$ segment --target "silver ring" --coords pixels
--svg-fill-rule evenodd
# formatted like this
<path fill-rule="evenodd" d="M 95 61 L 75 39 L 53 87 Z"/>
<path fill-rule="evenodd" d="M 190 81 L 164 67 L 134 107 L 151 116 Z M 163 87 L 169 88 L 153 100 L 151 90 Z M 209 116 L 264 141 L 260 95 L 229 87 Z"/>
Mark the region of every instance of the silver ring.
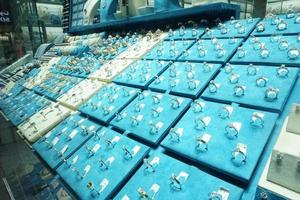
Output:
<path fill-rule="evenodd" d="M 236 97 L 240 97 L 244 96 L 245 92 L 245 86 L 240 85 L 236 85 L 234 88 L 234 94 Z"/>
<path fill-rule="evenodd" d="M 228 107 L 229 106 L 222 106 L 222 107 L 218 109 L 218 116 L 222 119 L 228 119 L 230 117 L 231 113 L 231 112 Z"/>
<path fill-rule="evenodd" d="M 197 116 L 194 121 L 195 125 L 195 129 L 200 130 L 206 129 L 206 128 L 208 125 L 209 124 L 205 122 L 205 118 L 207 117 L 203 117 L 203 119 L 201 116 Z"/>
<path fill-rule="evenodd" d="M 235 84 L 239 82 L 239 79 L 240 75 L 235 73 L 231 73 L 231 74 L 228 79 L 230 80 L 228 81 L 232 84 Z"/>
<path fill-rule="evenodd" d="M 160 103 L 160 98 L 158 96 L 154 95 L 152 95 L 152 99 L 154 104 L 156 104 Z"/>
<path fill-rule="evenodd" d="M 258 68 L 252 65 L 252 64 L 249 64 L 248 68 L 247 66 L 247 75 L 254 76 L 257 74 Z"/>
<path fill-rule="evenodd" d="M 171 101 L 171 107 L 174 109 L 178 109 L 180 106 L 180 100 L 177 98 L 172 98 Z"/>
<path fill-rule="evenodd" d="M 177 175 L 172 174 L 170 178 L 171 183 L 170 183 L 173 188 L 177 190 L 182 190 L 182 184 L 176 176 Z"/>
<path fill-rule="evenodd" d="M 278 24 L 276 26 L 277 30 L 282 31 L 282 30 L 286 30 L 287 28 L 287 23 L 285 21 L 281 20 L 279 20 Z"/>
<path fill-rule="evenodd" d="M 252 126 L 261 127 L 261 128 L 264 127 L 264 122 L 263 115 L 262 113 L 258 113 L 256 112 L 252 114 L 251 121 L 250 123 Z"/>
<path fill-rule="evenodd" d="M 178 132 L 175 128 L 171 128 L 169 132 L 170 138 L 171 141 L 176 142 L 180 142 L 181 138 L 181 134 L 179 133 Z"/>
<path fill-rule="evenodd" d="M 135 126 L 134 127 L 139 125 L 139 122 L 135 116 L 131 116 L 130 118 L 131 122 L 131 126 Z"/>
<path fill-rule="evenodd" d="M 266 77 L 260 77 L 256 79 L 256 86 L 259 87 L 266 87 L 268 80 Z"/>
<path fill-rule="evenodd" d="M 159 131 L 159 127 L 156 127 L 158 126 L 153 123 L 153 122 L 149 122 L 148 124 L 150 127 L 150 134 L 157 134 Z"/>
<path fill-rule="evenodd" d="M 205 152 L 208 151 L 208 144 L 210 140 L 211 137 L 212 136 L 206 133 L 203 134 L 203 135 L 196 137 L 196 150 L 201 152 Z"/>
<path fill-rule="evenodd" d="M 191 90 L 195 90 L 197 88 L 197 84 L 195 80 L 189 80 L 188 83 L 188 88 Z"/>
<path fill-rule="evenodd" d="M 277 69 L 277 75 L 282 78 L 283 78 L 287 77 L 289 73 L 289 69 L 286 67 L 284 66 L 286 65 L 282 65 L 278 68 Z"/>
<path fill-rule="evenodd" d="M 143 164 L 145 165 L 145 169 L 143 170 L 147 170 L 149 169 L 152 171 L 150 172 L 155 172 L 155 169 L 152 165 L 149 160 L 145 158 L 144 160 L 143 158 Z"/>
<path fill-rule="evenodd" d="M 256 27 L 256 32 L 261 32 L 265 31 L 265 27 L 264 23 L 261 22 L 257 24 Z"/>
<path fill-rule="evenodd" d="M 195 100 L 192 104 L 191 106 L 193 110 L 195 113 L 200 112 L 202 112 L 203 108 L 203 103 L 201 101 L 197 100 Z"/>
<path fill-rule="evenodd" d="M 265 59 L 266 58 L 268 58 L 270 54 L 270 51 L 265 47 L 261 49 L 260 52 L 260 56 Z"/>
<path fill-rule="evenodd" d="M 216 93 L 218 89 L 218 85 L 212 80 L 211 80 L 208 87 L 209 87 L 209 92 L 212 93 Z"/>
<path fill-rule="evenodd" d="M 242 48 L 244 47 L 238 47 L 237 52 L 237 57 L 240 59 L 245 57 L 246 55 L 246 51 Z"/>
<path fill-rule="evenodd" d="M 240 166 L 246 163 L 247 155 L 247 146 L 245 144 L 239 143 L 238 143 L 234 150 L 233 150 L 231 154 L 232 154 L 232 156 L 231 160 L 236 164 L 239 166 Z M 240 161 L 238 160 L 239 156 L 241 156 L 241 160 Z"/>
<path fill-rule="evenodd" d="M 288 53 L 288 58 L 291 60 L 297 59 L 300 55 L 300 50 L 296 47 L 292 47 L 288 50 L 287 55 Z M 299 35 L 298 37 L 300 38 Z"/>
<path fill-rule="evenodd" d="M 156 117 L 155 118 L 159 117 L 160 113 L 160 112 L 157 108 L 153 108 L 151 109 L 152 111 L 152 117 Z"/>
<path fill-rule="evenodd" d="M 128 150 L 126 146 L 122 146 L 122 149 L 124 153 L 124 157 L 127 161 L 128 160 L 133 158 L 133 154 L 129 151 L 131 150 Z"/>
<path fill-rule="evenodd" d="M 225 127 L 226 135 L 229 139 L 233 139 L 238 137 L 239 132 L 237 128 L 233 123 L 230 123 Z"/>
<path fill-rule="evenodd" d="M 279 89 L 271 87 L 270 86 L 267 90 L 266 88 L 265 95 L 265 99 L 268 101 L 275 101 L 278 97 L 279 93 Z"/>
<path fill-rule="evenodd" d="M 279 50 L 283 51 L 287 49 L 288 49 L 289 45 L 288 41 L 286 40 L 280 40 L 279 44 L 278 45 Z"/>

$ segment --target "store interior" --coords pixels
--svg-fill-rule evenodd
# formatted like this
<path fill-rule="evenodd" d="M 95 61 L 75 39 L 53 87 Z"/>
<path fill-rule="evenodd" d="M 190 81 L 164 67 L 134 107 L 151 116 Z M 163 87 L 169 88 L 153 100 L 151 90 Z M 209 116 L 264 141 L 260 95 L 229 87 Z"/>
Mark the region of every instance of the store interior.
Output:
<path fill-rule="evenodd" d="M 43 200 L 100 199 L 132 200 L 138 199 L 153 200 L 178 199 L 221 200 L 300 200 L 300 0 L 14 0 L 8 1 L 0 0 L 0 199 Z"/>

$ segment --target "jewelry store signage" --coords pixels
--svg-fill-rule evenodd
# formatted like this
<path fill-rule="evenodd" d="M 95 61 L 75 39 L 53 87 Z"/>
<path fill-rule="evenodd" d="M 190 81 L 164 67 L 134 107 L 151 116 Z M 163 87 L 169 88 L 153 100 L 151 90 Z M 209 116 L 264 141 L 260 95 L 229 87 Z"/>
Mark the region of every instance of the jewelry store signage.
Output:
<path fill-rule="evenodd" d="M 10 12 L 7 10 L 0 10 L 0 19 L 1 25 L 3 23 L 4 24 L 12 22 L 11 21 L 10 16 Z"/>
<path fill-rule="evenodd" d="M 4 1 L 0 0 L 0 26 L 2 26 L 11 25 L 12 21 L 12 14 L 11 12 L 9 3 L 6 1 Z"/>

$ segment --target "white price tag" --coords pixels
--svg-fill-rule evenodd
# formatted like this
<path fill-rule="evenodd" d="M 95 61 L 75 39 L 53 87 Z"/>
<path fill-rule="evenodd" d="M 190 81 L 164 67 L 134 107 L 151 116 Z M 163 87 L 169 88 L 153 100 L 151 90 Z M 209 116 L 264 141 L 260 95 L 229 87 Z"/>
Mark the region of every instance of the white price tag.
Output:
<path fill-rule="evenodd" d="M 74 129 L 76 130 L 74 130 L 69 134 L 69 138 L 72 139 L 77 135 L 78 131 L 79 130 Z"/>
<path fill-rule="evenodd" d="M 159 129 L 163 127 L 164 123 L 162 122 L 157 122 L 156 125 L 157 128 Z"/>
<path fill-rule="evenodd" d="M 97 143 L 92 149 L 92 152 L 95 153 L 99 150 L 101 146 L 99 146 L 101 145 Z"/>
<path fill-rule="evenodd" d="M 119 141 L 120 139 L 120 137 L 119 136 L 115 136 L 111 141 L 113 143 L 115 143 Z"/>
<path fill-rule="evenodd" d="M 82 119 L 78 122 L 78 124 L 82 124 L 85 120 L 84 118 Z"/>
<path fill-rule="evenodd" d="M 138 153 L 141 147 L 137 145 L 136 144 L 132 150 L 133 153 L 132 156 L 133 157 Z"/>
<path fill-rule="evenodd" d="M 60 138 L 56 137 L 52 140 L 52 145 L 54 146 L 58 143 L 59 139 Z"/>
<path fill-rule="evenodd" d="M 242 123 L 238 122 L 233 122 L 232 125 L 234 126 L 238 133 L 239 131 L 240 133 L 241 126 L 242 128 Z"/>
<path fill-rule="evenodd" d="M 121 200 L 130 200 L 130 198 L 126 195 L 124 195 Z"/>
<path fill-rule="evenodd" d="M 142 115 L 138 115 L 136 119 L 139 121 L 141 121 L 142 120 L 144 116 Z"/>
<path fill-rule="evenodd" d="M 100 185 L 101 189 L 99 190 L 100 194 L 103 190 L 104 192 L 104 189 L 108 186 L 109 182 L 105 177 L 101 182 Z"/>
<path fill-rule="evenodd" d="M 52 133 L 51 131 L 49 132 L 44 136 L 46 139 L 50 137 Z"/>
<path fill-rule="evenodd" d="M 86 174 L 90 171 L 91 167 L 92 166 L 88 165 L 84 168 L 84 174 Z"/>
<path fill-rule="evenodd" d="M 93 125 L 89 127 L 89 131 L 94 131 L 96 127 Z"/>
<path fill-rule="evenodd" d="M 158 184 L 153 184 L 150 189 L 150 190 L 154 192 L 155 195 L 158 191 L 159 191 L 160 187 Z"/>
<path fill-rule="evenodd" d="M 156 157 L 153 158 L 150 163 L 152 166 L 157 165 L 159 164 L 160 158 L 156 156 Z"/>
<path fill-rule="evenodd" d="M 161 113 L 164 109 L 163 107 L 158 107 L 157 110 L 157 112 Z"/>
<path fill-rule="evenodd" d="M 68 147 L 68 145 L 66 145 L 61 149 L 60 154 L 62 155 L 67 151 Z"/>
<path fill-rule="evenodd" d="M 75 164 L 78 160 L 79 156 L 77 154 L 72 160 L 72 164 Z"/>

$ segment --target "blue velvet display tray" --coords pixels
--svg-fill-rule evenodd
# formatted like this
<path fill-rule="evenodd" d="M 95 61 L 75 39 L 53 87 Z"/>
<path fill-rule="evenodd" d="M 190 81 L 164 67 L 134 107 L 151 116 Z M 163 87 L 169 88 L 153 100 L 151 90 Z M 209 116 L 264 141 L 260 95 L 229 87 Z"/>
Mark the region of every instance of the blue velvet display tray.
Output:
<path fill-rule="evenodd" d="M 206 101 L 199 99 L 188 111 L 171 131 L 178 133 L 178 138 L 174 137 L 176 134 L 171 134 L 162 141 L 162 146 L 178 154 L 201 164 L 206 165 L 244 182 L 249 182 L 252 175 L 270 135 L 273 130 L 278 114 L 243 108 L 233 104 L 232 106 Z M 239 143 L 247 145 L 246 162 L 240 165 L 240 163 L 232 160 L 232 152 Z M 207 148 L 205 151 L 203 144 L 198 148 L 197 146 L 204 134 L 210 135 L 210 140 L 207 141 Z M 232 135 L 232 130 L 226 131 L 226 126 L 235 123 L 235 127 L 238 132 L 238 135 Z M 252 123 L 253 113 L 258 113 L 262 118 L 263 123 L 258 123 L 257 118 Z"/>
<path fill-rule="evenodd" d="M 146 89 L 149 85 L 155 78 L 155 77 L 159 75 L 168 67 L 169 63 L 169 62 L 165 61 L 151 60 L 138 60 L 138 61 L 128 67 L 119 75 L 113 80 L 113 82 L 124 85 L 136 87 Z"/>
<path fill-rule="evenodd" d="M 197 97 L 205 88 L 208 83 L 216 73 L 217 73 L 221 66 L 220 64 L 203 63 L 183 62 L 174 62 L 171 66 L 150 85 L 149 88 L 155 91 L 170 91 L 171 94 L 185 96 L 193 98 Z"/>
<path fill-rule="evenodd" d="M 21 90 L 23 91 L 15 96 L 9 96 L 9 97 L 2 100 L 0 100 L 0 108 L 6 116 L 15 126 L 17 126 L 45 107 L 46 106 L 50 104 L 50 101 L 45 98 L 44 97 L 37 94 L 32 91 L 26 90 Z"/>
<path fill-rule="evenodd" d="M 79 113 L 74 113 L 41 138 L 35 143 L 33 144 L 33 148 L 43 159 L 52 169 L 55 169 L 63 163 L 63 160 L 68 158 L 90 138 L 97 133 L 97 131 L 102 127 L 97 124 L 79 115 Z"/>
<path fill-rule="evenodd" d="M 256 66 L 250 65 L 250 67 L 246 65 L 229 65 L 228 70 L 227 67 L 223 68 L 214 81 L 214 84 L 220 84 L 216 92 L 214 93 L 211 92 L 209 86 L 202 95 L 202 97 L 207 99 L 211 99 L 222 102 L 234 102 L 260 109 L 265 109 L 278 112 L 281 112 L 297 78 L 298 70 L 297 68 L 287 68 L 289 72 L 286 77 L 280 77 L 276 72 L 281 68 L 273 66 Z M 279 89 L 277 98 L 269 101 L 266 97 L 266 91 L 270 88 Z M 234 95 L 236 86 L 245 86 L 244 95 L 240 96 Z M 257 80 L 262 78 L 267 80 L 265 87 L 264 85 L 259 86 L 257 84 Z M 248 74 L 248 68 L 256 68 L 256 75 L 252 75 Z M 234 80 L 234 77 L 240 77 L 231 83 L 230 79 Z M 231 73 L 229 69 L 232 69 Z M 239 82 L 234 83 L 237 80 Z"/>
<path fill-rule="evenodd" d="M 252 32 L 256 25 L 260 20 L 259 18 L 252 18 L 248 19 L 242 19 L 238 20 L 234 19 L 221 23 L 216 27 L 214 27 L 207 32 L 201 37 L 203 38 L 215 38 L 213 37 L 220 38 L 240 37 L 248 37 L 251 32 Z"/>
<path fill-rule="evenodd" d="M 75 59 L 75 57 L 71 56 L 67 59 L 68 60 L 60 64 L 56 65 L 51 68 L 51 72 L 65 75 L 78 77 L 82 78 L 86 78 L 92 73 L 98 69 L 100 68 L 101 64 L 96 58 L 89 56 L 84 56 L 83 58 L 79 59 Z M 73 62 L 72 64 L 72 60 L 75 60 L 74 64 Z"/>
<path fill-rule="evenodd" d="M 113 193 L 117 190 L 120 185 L 134 170 L 148 152 L 148 147 L 147 147 L 106 128 L 102 128 L 98 133 L 99 137 L 93 137 L 87 141 L 87 143 L 77 151 L 62 165 L 57 170 L 58 173 L 62 178 L 75 192 L 81 199 L 109 199 Z"/>
<path fill-rule="evenodd" d="M 32 88 L 34 91 L 42 95 L 46 96 L 51 99 L 55 101 L 56 99 L 68 91 L 77 84 L 81 81 L 83 80 L 83 79 L 75 77 L 62 75 L 60 74 L 52 74 L 50 78 L 47 79 L 39 85 Z"/>
<path fill-rule="evenodd" d="M 254 30 L 252 34 L 256 36 L 269 35 L 277 34 L 278 35 L 284 34 L 285 35 L 297 34 L 299 33 L 300 25 L 300 13 L 295 13 L 293 14 L 285 14 L 275 15 L 271 17 L 268 17 L 264 18 L 261 22 L 262 23 L 264 27 L 264 31 L 257 31 L 261 29 L 258 27 Z M 281 25 L 285 26 L 284 23 L 286 23 L 286 28 L 282 29 L 280 27 Z M 297 19 L 298 23 L 295 23 Z M 280 23 L 284 22 L 283 23 L 283 24 Z"/>
<path fill-rule="evenodd" d="M 115 114 L 122 110 L 125 106 L 135 98 L 140 90 L 138 89 L 121 86 L 114 84 L 109 84 L 100 89 L 94 96 L 79 108 L 80 109 L 78 110 L 87 115 L 103 122 L 108 123 L 111 119 L 115 117 Z"/>
<path fill-rule="evenodd" d="M 82 46 L 77 46 L 72 48 L 72 49 L 67 52 L 62 49 L 58 48 L 56 50 L 56 55 L 60 56 L 63 55 L 67 54 L 73 56 L 81 56 L 85 53 L 89 51 L 89 46 L 85 45 L 80 45 Z"/>
<path fill-rule="evenodd" d="M 215 38 L 211 40 L 209 39 L 201 39 L 196 42 L 192 47 L 187 50 L 187 52 L 182 55 L 177 59 L 181 61 L 187 61 L 185 60 L 199 62 L 210 62 L 223 63 L 227 61 L 228 61 L 240 44 L 241 44 L 242 40 L 241 38 L 225 39 L 217 39 Z"/>
<path fill-rule="evenodd" d="M 241 50 L 236 53 L 233 57 L 230 62 L 235 63 L 244 63 L 263 64 L 276 65 L 283 64 L 291 66 L 300 66 L 300 55 L 292 59 L 288 58 L 288 50 L 296 48 L 299 54 L 300 48 L 300 44 L 299 39 L 297 42 L 297 36 L 273 36 L 271 37 L 249 37 L 243 45 Z M 264 57 L 261 55 L 268 55 L 263 50 L 265 47 L 269 53 L 269 57 Z M 288 46 L 285 46 L 286 42 L 288 43 Z M 283 49 L 281 51 L 279 47 Z"/>
<path fill-rule="evenodd" d="M 120 129 L 124 130 L 130 134 L 142 139 L 153 145 L 157 145 L 167 132 L 170 127 L 171 127 L 184 111 L 187 107 L 191 101 L 190 99 L 165 94 L 155 93 L 157 92 L 144 91 L 121 112 L 119 113 L 117 117 L 112 120 L 110 124 Z"/>
<path fill-rule="evenodd" d="M 174 41 L 163 41 L 157 44 L 151 51 L 146 54 L 145 58 L 148 59 L 152 59 L 157 60 L 155 59 L 166 60 L 175 60 L 186 50 L 196 41 L 192 40 L 184 40 L 176 41 L 178 40 Z"/>
<path fill-rule="evenodd" d="M 170 31 L 169 29 L 168 37 L 165 38 L 165 40 L 183 40 L 181 39 L 190 40 L 195 40 L 200 38 L 203 34 L 205 29 L 203 28 L 205 27 L 189 27 L 185 28 L 184 26 L 180 26 L 182 27 L 175 29 L 173 32 L 172 28 Z"/>
<path fill-rule="evenodd" d="M 123 188 L 114 199 L 121 200 L 142 199 L 142 191 L 145 192 L 149 199 L 164 200 L 172 200 L 176 199 L 180 200 L 185 199 L 197 199 L 201 200 L 210 198 L 211 193 L 216 192 L 221 188 L 228 190 L 229 194 L 228 199 L 233 200 L 238 200 L 241 198 L 243 191 L 242 189 L 210 175 L 194 167 L 176 160 L 161 153 L 153 152 L 151 156 L 147 159 L 149 163 L 153 162 L 153 168 L 145 165 L 141 167 Z M 180 181 L 182 189 L 181 190 L 175 189 L 170 180 L 173 175 L 177 176 L 181 175 Z"/>
<path fill-rule="evenodd" d="M 10 97 L 13 97 L 19 94 L 25 89 L 22 85 L 17 82 L 7 93 L 0 93 L 0 97 L 3 99 Z"/>

